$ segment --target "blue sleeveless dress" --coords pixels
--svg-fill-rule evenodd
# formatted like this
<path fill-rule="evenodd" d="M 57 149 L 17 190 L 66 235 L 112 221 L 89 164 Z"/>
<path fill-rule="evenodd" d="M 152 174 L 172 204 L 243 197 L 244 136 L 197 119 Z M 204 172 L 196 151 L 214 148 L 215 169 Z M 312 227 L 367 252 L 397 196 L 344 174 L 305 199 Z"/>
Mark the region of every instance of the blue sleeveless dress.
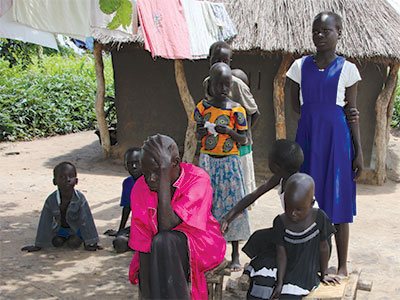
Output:
<path fill-rule="evenodd" d="M 301 116 L 299 120 L 296 138 L 304 153 L 304 162 L 300 171 L 311 175 L 315 182 L 315 194 L 319 207 L 326 213 L 333 223 L 351 223 L 356 212 L 356 186 L 353 180 L 355 175 L 352 169 L 352 162 L 354 155 L 351 133 L 342 107 L 336 104 L 338 82 L 345 61 L 344 57 L 338 57 L 326 68 L 322 70 L 318 69 L 311 56 L 307 56 L 303 61 L 301 69 L 301 90 L 303 101 L 301 108 Z"/>

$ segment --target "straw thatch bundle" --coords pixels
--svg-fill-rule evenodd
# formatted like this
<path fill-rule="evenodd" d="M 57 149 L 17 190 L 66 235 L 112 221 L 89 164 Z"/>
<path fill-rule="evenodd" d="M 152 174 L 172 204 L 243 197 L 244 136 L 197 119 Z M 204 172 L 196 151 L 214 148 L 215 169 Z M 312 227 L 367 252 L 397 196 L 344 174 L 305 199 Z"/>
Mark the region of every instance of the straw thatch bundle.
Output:
<path fill-rule="evenodd" d="M 233 39 L 232 48 L 237 51 L 283 52 L 295 54 L 302 54 L 314 51 L 314 47 L 312 43 L 311 28 L 313 17 L 321 11 L 331 10 L 343 16 L 343 39 L 338 45 L 338 53 L 347 57 L 359 59 L 377 60 L 383 62 L 394 60 L 400 60 L 400 16 L 386 0 L 255 0 L 208 0 L 215 2 L 223 2 L 238 31 L 238 35 Z M 97 37 L 100 43 L 125 42 L 143 44 L 143 37 L 139 34 L 134 36 L 129 40 L 119 40 L 111 36 L 107 37 Z"/>

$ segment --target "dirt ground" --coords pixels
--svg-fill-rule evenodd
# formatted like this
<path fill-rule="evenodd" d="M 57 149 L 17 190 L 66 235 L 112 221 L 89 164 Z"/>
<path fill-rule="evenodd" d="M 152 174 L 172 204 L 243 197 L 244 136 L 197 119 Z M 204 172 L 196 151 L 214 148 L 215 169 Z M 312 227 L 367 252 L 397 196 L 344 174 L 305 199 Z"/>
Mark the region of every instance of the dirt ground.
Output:
<path fill-rule="evenodd" d="M 102 234 L 105 230 L 118 227 L 121 211 L 119 201 L 122 181 L 127 175 L 121 161 L 102 160 L 98 139 L 91 131 L 28 142 L 0 143 L 0 226 L 1 230 L 0 267 L 0 299 L 137 299 L 137 288 L 130 285 L 128 281 L 128 266 L 132 256 L 132 252 L 117 255 L 112 249 L 111 238 Z M 400 272 L 400 216 L 398 212 L 400 196 L 400 184 L 388 179 L 384 186 L 358 185 L 358 214 L 351 228 L 349 258 L 350 268 L 362 267 L 362 278 L 374 281 L 372 292 L 358 292 L 358 299 L 400 299 L 400 289 L 398 279 Z M 55 188 L 52 184 L 52 168 L 58 163 L 65 160 L 71 161 L 77 166 L 79 182 L 77 188 L 85 194 L 91 207 L 100 237 L 100 243 L 106 249 L 95 252 L 87 252 L 82 248 L 73 251 L 66 249 L 48 249 L 33 253 L 20 252 L 21 246 L 33 244 L 40 212 L 45 199 Z M 276 190 L 263 196 L 250 212 L 252 230 L 271 226 L 273 219 L 281 210 Z M 391 179 L 398 179 L 400 151 L 400 134 L 393 135 L 389 146 L 390 154 Z M 334 251 L 330 265 L 336 265 L 336 254 Z M 231 294 L 225 293 L 224 299 L 234 298 Z M 242 262 L 248 261 L 242 252 L 241 256 Z M 229 258 L 230 247 L 225 257 Z M 240 273 L 235 273 L 232 277 L 237 277 Z"/>

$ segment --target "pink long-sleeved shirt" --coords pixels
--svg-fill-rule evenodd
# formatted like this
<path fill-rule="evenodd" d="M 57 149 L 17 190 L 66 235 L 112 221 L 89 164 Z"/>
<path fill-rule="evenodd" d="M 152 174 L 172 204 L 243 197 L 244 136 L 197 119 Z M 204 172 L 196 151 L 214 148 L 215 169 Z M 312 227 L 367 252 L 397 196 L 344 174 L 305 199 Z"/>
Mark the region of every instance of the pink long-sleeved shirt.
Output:
<path fill-rule="evenodd" d="M 191 272 L 190 278 L 192 285 L 191 295 L 192 299 L 207 299 L 207 289 L 204 272 L 213 268 L 220 264 L 224 257 L 226 249 L 226 243 L 221 233 L 219 224 L 211 214 L 212 196 L 212 189 L 208 174 L 202 169 L 190 164 L 180 163 L 181 173 L 174 185 L 176 189 L 172 201 L 172 207 L 176 214 L 184 221 L 173 229 L 183 232 L 187 237 L 188 241 Z M 149 253 L 153 236 L 157 233 L 157 193 L 150 191 L 142 175 L 137 181 L 132 191 L 131 198 L 131 205 L 132 213 L 129 246 L 137 251 L 132 259 L 129 272 L 130 282 L 138 284 L 139 252 Z"/>

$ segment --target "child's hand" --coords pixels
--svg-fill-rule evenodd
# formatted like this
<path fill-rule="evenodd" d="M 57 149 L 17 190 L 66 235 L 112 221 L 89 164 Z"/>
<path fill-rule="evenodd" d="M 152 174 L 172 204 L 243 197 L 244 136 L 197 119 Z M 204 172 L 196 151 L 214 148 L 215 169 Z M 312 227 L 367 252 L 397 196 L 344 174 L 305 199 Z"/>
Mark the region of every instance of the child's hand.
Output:
<path fill-rule="evenodd" d="M 321 282 L 327 285 L 333 285 L 340 284 L 341 281 L 339 277 L 335 276 L 324 275 L 322 279 L 321 278 Z"/>
<path fill-rule="evenodd" d="M 348 107 L 348 101 L 345 101 L 344 111 L 346 115 L 347 122 L 352 123 L 356 122 L 359 118 L 359 111 L 357 108 L 353 107 Z"/>
<path fill-rule="evenodd" d="M 105 230 L 104 235 L 113 236 L 117 236 L 118 232 L 118 231 L 111 229 L 110 229 L 106 231 Z"/>
<path fill-rule="evenodd" d="M 229 223 L 228 222 L 224 216 L 220 219 L 219 224 L 220 222 L 220 230 L 222 234 L 224 234 L 228 228 Z"/>
<path fill-rule="evenodd" d="M 92 244 L 87 244 L 89 245 L 85 244 L 84 247 L 84 248 L 86 251 L 90 251 L 103 250 L 104 248 L 100 246 L 96 243 Z"/>
<path fill-rule="evenodd" d="M 208 132 L 207 128 L 203 127 L 199 127 L 197 130 L 197 131 L 199 135 L 204 137 Z"/>
<path fill-rule="evenodd" d="M 278 299 L 281 293 L 283 285 L 281 284 L 276 284 L 272 293 L 269 299 Z"/>
<path fill-rule="evenodd" d="M 22 248 L 21 247 L 21 251 L 34 252 L 41 250 L 41 247 L 33 246 L 35 245 L 28 245 L 30 246 L 26 246 Z"/>
<path fill-rule="evenodd" d="M 356 181 L 361 175 L 363 168 L 364 164 L 363 163 L 363 156 L 359 154 L 360 155 L 355 155 L 357 156 L 353 159 L 352 166 L 353 169 L 356 174 L 354 179 L 352 180 Z"/>
<path fill-rule="evenodd" d="M 230 130 L 231 130 L 228 126 L 224 125 L 217 125 L 216 124 L 215 129 L 218 133 L 225 134 L 229 134 Z"/>

